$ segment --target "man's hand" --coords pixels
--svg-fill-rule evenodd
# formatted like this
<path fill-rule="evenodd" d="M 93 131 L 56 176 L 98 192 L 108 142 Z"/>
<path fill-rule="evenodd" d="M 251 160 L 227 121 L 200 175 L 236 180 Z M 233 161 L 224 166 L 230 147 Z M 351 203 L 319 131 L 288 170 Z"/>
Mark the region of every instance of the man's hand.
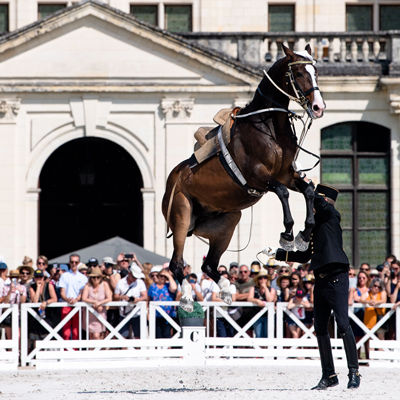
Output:
<path fill-rule="evenodd" d="M 277 250 L 278 250 L 278 248 L 274 248 L 268 247 L 266 248 L 261 252 L 266 255 L 270 258 L 275 258 Z"/>

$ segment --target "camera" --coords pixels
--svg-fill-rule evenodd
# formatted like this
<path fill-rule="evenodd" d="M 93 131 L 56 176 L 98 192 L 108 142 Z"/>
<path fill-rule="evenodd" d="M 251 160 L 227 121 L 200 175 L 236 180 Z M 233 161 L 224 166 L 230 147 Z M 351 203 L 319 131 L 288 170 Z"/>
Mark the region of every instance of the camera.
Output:
<path fill-rule="evenodd" d="M 18 279 L 16 278 L 12 278 L 11 281 L 14 286 L 17 286 L 18 282 Z"/>
<path fill-rule="evenodd" d="M 124 257 L 128 259 L 132 259 L 133 257 L 133 253 L 126 253 L 125 252 Z"/>

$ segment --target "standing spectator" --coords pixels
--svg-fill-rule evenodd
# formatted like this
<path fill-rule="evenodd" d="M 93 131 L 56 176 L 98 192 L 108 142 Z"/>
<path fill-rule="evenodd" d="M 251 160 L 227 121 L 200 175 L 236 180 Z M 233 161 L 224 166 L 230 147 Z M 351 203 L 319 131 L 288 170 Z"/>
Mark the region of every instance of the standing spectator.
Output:
<path fill-rule="evenodd" d="M 103 281 L 108 284 L 111 293 L 113 298 L 114 291 L 119 280 L 121 280 L 121 276 L 119 272 L 115 268 L 117 265 L 117 263 L 113 261 L 113 258 L 109 256 L 103 257 L 101 269 L 103 274 Z M 114 327 L 118 326 L 119 320 L 119 307 L 115 306 L 108 306 L 107 309 L 107 321 Z"/>
<path fill-rule="evenodd" d="M 158 278 L 158 273 L 162 271 L 162 266 L 156 266 L 158 265 L 154 266 L 153 266 L 150 271 L 149 277 L 151 281 L 150 286 L 152 283 L 156 283 L 156 282 Z"/>
<path fill-rule="evenodd" d="M 250 271 L 249 267 L 245 265 L 241 265 L 239 269 L 239 279 L 234 283 L 236 287 L 237 292 L 236 297 L 236 301 L 249 301 L 249 294 L 250 290 L 255 284 L 253 278 L 250 277 Z M 248 322 L 249 322 L 252 317 L 253 312 L 250 307 L 242 307 L 242 314 L 239 320 L 238 319 L 238 324 L 242 327 Z"/>
<path fill-rule="evenodd" d="M 277 283 L 279 287 L 279 291 L 276 293 L 278 294 L 277 298 L 277 302 L 289 302 L 290 298 L 290 275 L 288 274 L 282 274 L 277 278 Z M 283 321 L 282 322 L 284 326 L 285 338 L 290 338 L 291 336 L 289 328 L 288 321 L 291 320 L 288 315 L 284 313 Z"/>
<path fill-rule="evenodd" d="M 92 268 L 91 272 L 87 275 L 89 279 L 83 289 L 82 296 L 82 301 L 89 304 L 92 304 L 93 309 L 99 313 L 102 318 L 107 319 L 107 313 L 105 304 L 112 301 L 112 293 L 108 284 L 102 280 L 103 278 L 103 274 L 100 268 L 97 266 Z M 89 339 L 95 340 L 99 340 L 104 338 L 105 327 L 93 313 L 89 312 L 89 325 L 87 326 L 86 316 L 88 312 L 84 312 L 83 316 L 84 326 L 89 333 Z"/>
<path fill-rule="evenodd" d="M 145 284 L 147 288 L 148 289 L 153 282 L 154 281 L 150 278 L 150 274 L 153 267 L 153 264 L 146 262 L 142 264 L 143 268 L 143 272 L 145 276 Z"/>
<path fill-rule="evenodd" d="M 250 277 L 253 278 L 260 272 L 260 263 L 257 261 L 253 261 L 250 267 Z"/>
<path fill-rule="evenodd" d="M 298 289 L 303 289 L 303 281 L 299 272 L 295 271 L 293 272 L 292 273 L 290 278 L 291 280 L 291 284 L 289 289 L 290 291 L 290 298 L 292 298 L 295 296 Z"/>
<path fill-rule="evenodd" d="M 254 308 L 253 315 L 257 314 L 261 308 L 266 306 L 266 303 L 273 302 L 275 303 L 277 299 L 276 291 L 270 285 L 270 277 L 265 270 L 261 270 L 254 278 L 255 286 L 250 288 L 248 300 L 249 301 L 258 306 L 259 307 Z M 268 316 L 269 315 L 265 314 L 257 320 L 253 325 L 254 332 L 257 338 L 268 338 Z"/>
<path fill-rule="evenodd" d="M 367 263 L 362 263 L 360 267 L 360 271 L 366 272 L 368 275 L 371 269 L 370 265 Z"/>
<path fill-rule="evenodd" d="M 294 296 L 289 300 L 288 309 L 300 320 L 305 320 L 305 308 L 310 308 L 310 303 L 307 298 L 305 291 L 301 288 L 298 288 Z M 300 338 L 302 332 L 300 327 L 290 318 L 288 322 L 290 332 L 293 338 Z"/>
<path fill-rule="evenodd" d="M 33 279 L 34 270 L 32 267 L 26 266 L 22 266 L 18 267 L 18 271 L 20 272 L 20 278 L 19 283 L 25 286 L 25 287 L 27 291 L 27 302 L 31 302 L 30 290 L 29 289 L 31 285 L 32 277 Z"/>
<path fill-rule="evenodd" d="M 235 330 L 231 324 L 217 311 L 216 317 L 217 319 L 217 337 L 233 337 Z M 219 297 L 219 288 L 216 284 L 212 293 L 211 301 L 216 302 L 224 302 Z M 230 284 L 230 292 L 232 295 L 232 302 L 236 301 L 236 288 L 234 284 Z M 222 306 L 222 309 L 226 310 L 231 316 L 238 308 L 229 308 L 225 306 Z M 227 271 L 224 271 L 220 274 L 229 280 L 231 279 Z"/>
<path fill-rule="evenodd" d="M 220 265 L 218 268 L 218 272 L 221 274 L 224 272 L 228 272 L 228 271 L 225 265 Z"/>
<path fill-rule="evenodd" d="M 114 293 L 114 301 L 128 301 L 129 305 L 125 307 L 124 306 L 120 307 L 120 322 L 132 311 L 137 303 L 141 301 L 148 301 L 147 289 L 143 280 L 145 277 L 140 267 L 135 263 L 133 261 L 130 267 L 128 275 L 124 278 L 118 281 Z M 136 339 L 140 339 L 140 311 L 134 315 L 120 330 L 121 335 L 127 338 L 129 335 L 130 326 Z"/>
<path fill-rule="evenodd" d="M 7 273 L 8 269 L 7 265 L 3 262 L 0 262 L 0 303 L 3 303 L 4 299 L 3 293 L 4 289 L 4 285 L 7 278 Z M 2 309 L 0 309 L 0 316 L 2 313 Z"/>
<path fill-rule="evenodd" d="M 311 328 L 313 324 L 313 305 L 314 301 L 313 288 L 315 280 L 313 274 L 309 274 L 304 278 L 303 279 L 304 288 L 306 295 L 307 299 L 310 303 L 310 307 L 305 308 L 305 318 L 303 322 L 307 328 Z"/>
<path fill-rule="evenodd" d="M 307 274 L 308 272 L 306 268 L 306 264 L 302 264 L 298 266 L 297 271 L 300 275 L 300 280 L 303 281 L 303 280 Z"/>
<path fill-rule="evenodd" d="M 130 268 L 131 263 L 134 262 L 139 266 L 142 272 L 143 272 L 143 267 L 142 265 L 137 258 L 134 252 L 131 253 L 121 253 L 119 254 L 117 259 L 117 263 L 121 271 L 122 270 L 129 270 Z"/>
<path fill-rule="evenodd" d="M 230 283 L 234 284 L 239 278 L 238 273 L 235 271 L 229 274 L 230 278 Z"/>
<path fill-rule="evenodd" d="M 268 274 L 270 277 L 270 286 L 276 290 L 280 289 L 279 288 L 277 284 L 278 275 L 277 272 L 274 260 L 272 259 L 270 260 L 269 260 L 266 266 L 267 268 Z"/>
<path fill-rule="evenodd" d="M 63 273 L 59 281 L 60 293 L 62 300 L 66 302 L 72 306 L 81 300 L 82 290 L 88 281 L 87 277 L 78 271 L 78 266 L 80 262 L 80 257 L 76 254 L 71 254 L 69 263 L 71 268 L 68 272 Z M 72 332 L 72 340 L 77 340 L 79 337 L 79 313 L 76 313 L 62 328 L 62 335 L 65 340 L 69 340 Z M 61 316 L 63 320 L 73 309 L 72 307 L 63 307 L 61 311 Z"/>
<path fill-rule="evenodd" d="M 350 266 L 348 274 L 349 274 L 349 291 L 357 286 L 357 280 L 354 267 Z"/>
<path fill-rule="evenodd" d="M 151 285 L 148 291 L 148 301 L 174 301 L 175 296 L 177 289 L 177 285 L 169 269 L 162 269 L 158 274 L 157 281 Z M 156 314 L 156 338 L 171 338 L 171 326 L 165 318 L 157 311 Z M 162 306 L 162 308 L 170 317 L 175 318 L 176 316 L 176 311 L 174 306 Z"/>
<path fill-rule="evenodd" d="M 384 286 L 383 281 L 378 278 L 374 278 L 371 283 L 369 292 L 365 293 L 361 296 L 361 302 L 370 306 L 365 308 L 364 323 L 368 329 L 372 329 L 377 323 L 380 318 L 384 315 L 386 310 L 383 308 L 375 308 L 379 305 L 387 302 L 387 295 Z M 384 340 L 384 335 L 386 330 L 383 326 L 376 331 L 377 335 L 380 340 Z M 369 359 L 369 340 L 365 342 L 366 358 Z"/>
<path fill-rule="evenodd" d="M 18 283 L 18 279 L 20 274 L 18 270 L 11 270 L 9 274 L 9 278 L 4 283 L 3 294 L 2 292 L 3 299 L 3 303 L 8 304 L 17 304 L 19 305 L 26 302 L 27 295 L 25 286 Z M 11 314 L 2 321 L 2 325 L 5 329 L 7 339 L 12 339 L 12 323 Z M 20 326 L 19 328 L 18 338 L 20 339 Z"/>
<path fill-rule="evenodd" d="M 400 302 L 400 272 L 398 272 L 396 277 L 397 281 L 396 285 L 395 285 L 391 294 L 390 295 L 390 302 L 393 303 L 397 303 L 395 304 L 395 308 L 397 307 L 399 302 Z"/>
<path fill-rule="evenodd" d="M 32 258 L 31 258 L 27 256 L 25 256 L 22 262 L 22 265 L 27 266 L 29 266 L 33 268 L 33 262 Z"/>
<path fill-rule="evenodd" d="M 44 271 L 48 266 L 48 258 L 46 256 L 42 255 L 40 255 L 37 259 L 36 263 L 37 267 L 37 269 L 40 269 Z"/>
<path fill-rule="evenodd" d="M 203 299 L 203 301 L 211 301 L 212 295 L 213 290 L 217 290 L 215 288 L 215 286 L 219 287 L 218 286 L 208 275 L 204 273 L 203 275 L 203 279 L 201 283 L 201 291 Z M 219 290 L 218 288 L 218 292 L 219 294 Z"/>
<path fill-rule="evenodd" d="M 54 327 L 53 316 L 53 311 L 57 310 L 53 308 L 46 309 L 47 305 L 57 302 L 57 297 L 54 285 L 45 281 L 45 276 L 43 270 L 38 269 L 34 271 L 34 283 L 29 287 L 31 302 L 34 303 L 41 303 L 41 304 L 38 310 L 39 315 L 52 327 Z M 41 325 L 37 320 L 29 315 L 28 322 L 28 327 L 29 337 L 32 341 L 43 340 L 49 333 L 46 328 Z"/>
<path fill-rule="evenodd" d="M 238 274 L 239 272 L 239 264 L 236 262 L 231 262 L 230 265 L 229 269 L 229 273 L 231 274 L 235 272 Z"/>

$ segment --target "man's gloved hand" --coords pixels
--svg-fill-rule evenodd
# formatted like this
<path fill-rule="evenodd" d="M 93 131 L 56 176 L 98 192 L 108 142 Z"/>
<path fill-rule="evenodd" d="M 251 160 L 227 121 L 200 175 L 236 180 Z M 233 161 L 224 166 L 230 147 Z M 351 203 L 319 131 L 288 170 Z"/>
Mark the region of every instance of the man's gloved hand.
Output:
<path fill-rule="evenodd" d="M 266 255 L 270 258 L 275 258 L 277 250 L 278 250 L 278 248 L 274 248 L 268 247 L 266 248 L 261 252 Z"/>

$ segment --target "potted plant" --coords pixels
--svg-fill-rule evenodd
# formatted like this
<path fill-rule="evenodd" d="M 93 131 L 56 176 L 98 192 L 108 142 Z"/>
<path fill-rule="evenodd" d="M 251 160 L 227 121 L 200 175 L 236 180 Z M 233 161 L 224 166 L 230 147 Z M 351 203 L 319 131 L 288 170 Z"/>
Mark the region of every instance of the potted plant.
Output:
<path fill-rule="evenodd" d="M 203 326 L 205 317 L 204 312 L 201 306 L 197 301 L 193 302 L 193 311 L 191 312 L 184 311 L 183 309 L 179 307 L 178 310 L 178 314 L 180 325 L 181 327 L 186 326 Z"/>

